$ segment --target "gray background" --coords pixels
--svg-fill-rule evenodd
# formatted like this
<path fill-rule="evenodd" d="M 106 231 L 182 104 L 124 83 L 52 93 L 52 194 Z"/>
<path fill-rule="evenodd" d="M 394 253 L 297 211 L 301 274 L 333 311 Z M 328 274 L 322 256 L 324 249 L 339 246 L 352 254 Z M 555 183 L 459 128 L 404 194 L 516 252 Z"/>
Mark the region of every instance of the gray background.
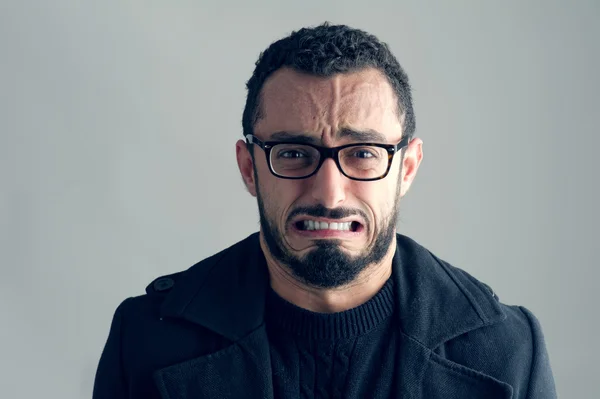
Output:
<path fill-rule="evenodd" d="M 537 315 L 543 326 L 559 393 L 564 398 L 596 398 L 599 348 L 598 266 L 593 253 L 598 247 L 598 131 L 600 7 L 597 1 L 452 1 L 440 2 L 324 1 L 272 2 L 132 1 L 85 3 L 65 0 L 33 4 L 27 1 L 0 1 L 0 315 L 0 396 L 8 398 L 90 398 L 94 373 L 115 307 L 126 297 L 139 294 L 155 276 L 181 270 L 259 229 L 255 200 L 244 191 L 235 161 L 234 142 L 241 137 L 241 118 L 246 84 L 260 50 L 292 30 L 327 20 L 366 29 L 388 42 L 412 79 L 419 135 L 424 141 L 425 158 L 416 181 L 402 207 L 399 231 L 412 237 L 442 257 L 491 285 L 505 303 L 525 305 Z"/>

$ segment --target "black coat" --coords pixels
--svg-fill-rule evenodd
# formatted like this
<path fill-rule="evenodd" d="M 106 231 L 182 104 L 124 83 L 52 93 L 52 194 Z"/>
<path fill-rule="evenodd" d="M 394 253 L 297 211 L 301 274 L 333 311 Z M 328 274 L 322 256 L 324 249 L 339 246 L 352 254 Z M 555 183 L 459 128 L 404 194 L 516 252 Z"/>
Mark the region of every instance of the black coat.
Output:
<path fill-rule="evenodd" d="M 180 273 L 159 278 L 148 286 L 146 295 L 127 299 L 116 310 L 108 339 L 98 366 L 93 395 L 94 399 L 130 399 L 265 398 L 273 398 L 269 348 L 264 321 L 264 304 L 269 277 L 256 233 L 246 239 Z M 536 318 L 526 308 L 501 304 L 488 286 L 438 258 L 409 238 L 398 234 L 393 269 L 400 341 L 398 352 L 389 354 L 398 358 L 395 382 L 397 398 L 454 399 L 477 398 L 514 398 L 547 399 L 556 397 L 553 378 L 540 326 Z"/>

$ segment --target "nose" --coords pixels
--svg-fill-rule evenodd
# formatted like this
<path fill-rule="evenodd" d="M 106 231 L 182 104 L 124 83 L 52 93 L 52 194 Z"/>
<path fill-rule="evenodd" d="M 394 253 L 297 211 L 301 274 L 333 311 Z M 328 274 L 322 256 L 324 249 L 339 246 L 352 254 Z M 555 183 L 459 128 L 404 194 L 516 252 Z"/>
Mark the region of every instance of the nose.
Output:
<path fill-rule="evenodd" d="M 345 186 L 348 179 L 341 173 L 333 159 L 326 159 L 317 173 L 312 178 L 313 182 L 312 187 L 312 197 L 320 204 L 321 204 L 327 208 L 334 208 L 344 202 L 345 198 Z"/>

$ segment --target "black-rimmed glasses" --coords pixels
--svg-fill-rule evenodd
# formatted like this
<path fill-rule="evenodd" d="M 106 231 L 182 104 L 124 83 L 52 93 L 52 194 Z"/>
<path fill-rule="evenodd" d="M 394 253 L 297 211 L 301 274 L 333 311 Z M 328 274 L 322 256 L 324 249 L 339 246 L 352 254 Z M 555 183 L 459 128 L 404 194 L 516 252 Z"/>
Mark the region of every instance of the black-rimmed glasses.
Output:
<path fill-rule="evenodd" d="M 245 136 L 247 144 L 256 144 L 265 152 L 267 163 L 272 174 L 278 177 L 286 179 L 304 179 L 316 174 L 327 158 L 332 158 L 343 175 L 352 180 L 367 181 L 379 180 L 385 178 L 388 174 L 395 154 L 408 145 L 409 141 L 408 137 L 404 137 L 398 144 L 360 143 L 348 144 L 336 147 L 324 147 L 311 144 L 288 141 L 269 141 L 263 142 L 254 135 L 250 134 Z"/>

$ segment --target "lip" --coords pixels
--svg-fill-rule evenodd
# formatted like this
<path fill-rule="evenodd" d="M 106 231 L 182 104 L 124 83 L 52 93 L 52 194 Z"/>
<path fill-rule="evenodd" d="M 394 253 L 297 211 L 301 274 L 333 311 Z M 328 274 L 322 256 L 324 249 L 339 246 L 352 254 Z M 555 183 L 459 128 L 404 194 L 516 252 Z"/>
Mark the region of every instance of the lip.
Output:
<path fill-rule="evenodd" d="M 309 238 L 343 238 L 348 239 L 359 236 L 361 232 L 346 231 L 332 230 L 301 230 L 294 226 L 293 226 L 292 230 L 297 235 Z"/>
<path fill-rule="evenodd" d="M 332 219 L 328 218 L 316 217 L 304 216 L 306 217 L 297 217 L 293 219 L 290 223 L 294 224 L 300 221 L 308 220 L 312 220 L 321 222 L 332 223 L 357 222 L 361 224 L 361 225 L 365 225 L 364 224 L 359 218 L 355 217 L 346 218 L 340 219 Z"/>
<path fill-rule="evenodd" d="M 326 218 L 304 217 L 298 217 L 290 222 L 290 230 L 298 235 L 310 238 L 345 238 L 347 239 L 359 236 L 365 231 L 365 224 L 357 218 L 332 219 Z M 329 223 L 337 223 L 356 222 L 360 225 L 358 231 L 330 230 L 302 230 L 297 227 L 297 223 L 306 220 L 310 220 Z"/>

